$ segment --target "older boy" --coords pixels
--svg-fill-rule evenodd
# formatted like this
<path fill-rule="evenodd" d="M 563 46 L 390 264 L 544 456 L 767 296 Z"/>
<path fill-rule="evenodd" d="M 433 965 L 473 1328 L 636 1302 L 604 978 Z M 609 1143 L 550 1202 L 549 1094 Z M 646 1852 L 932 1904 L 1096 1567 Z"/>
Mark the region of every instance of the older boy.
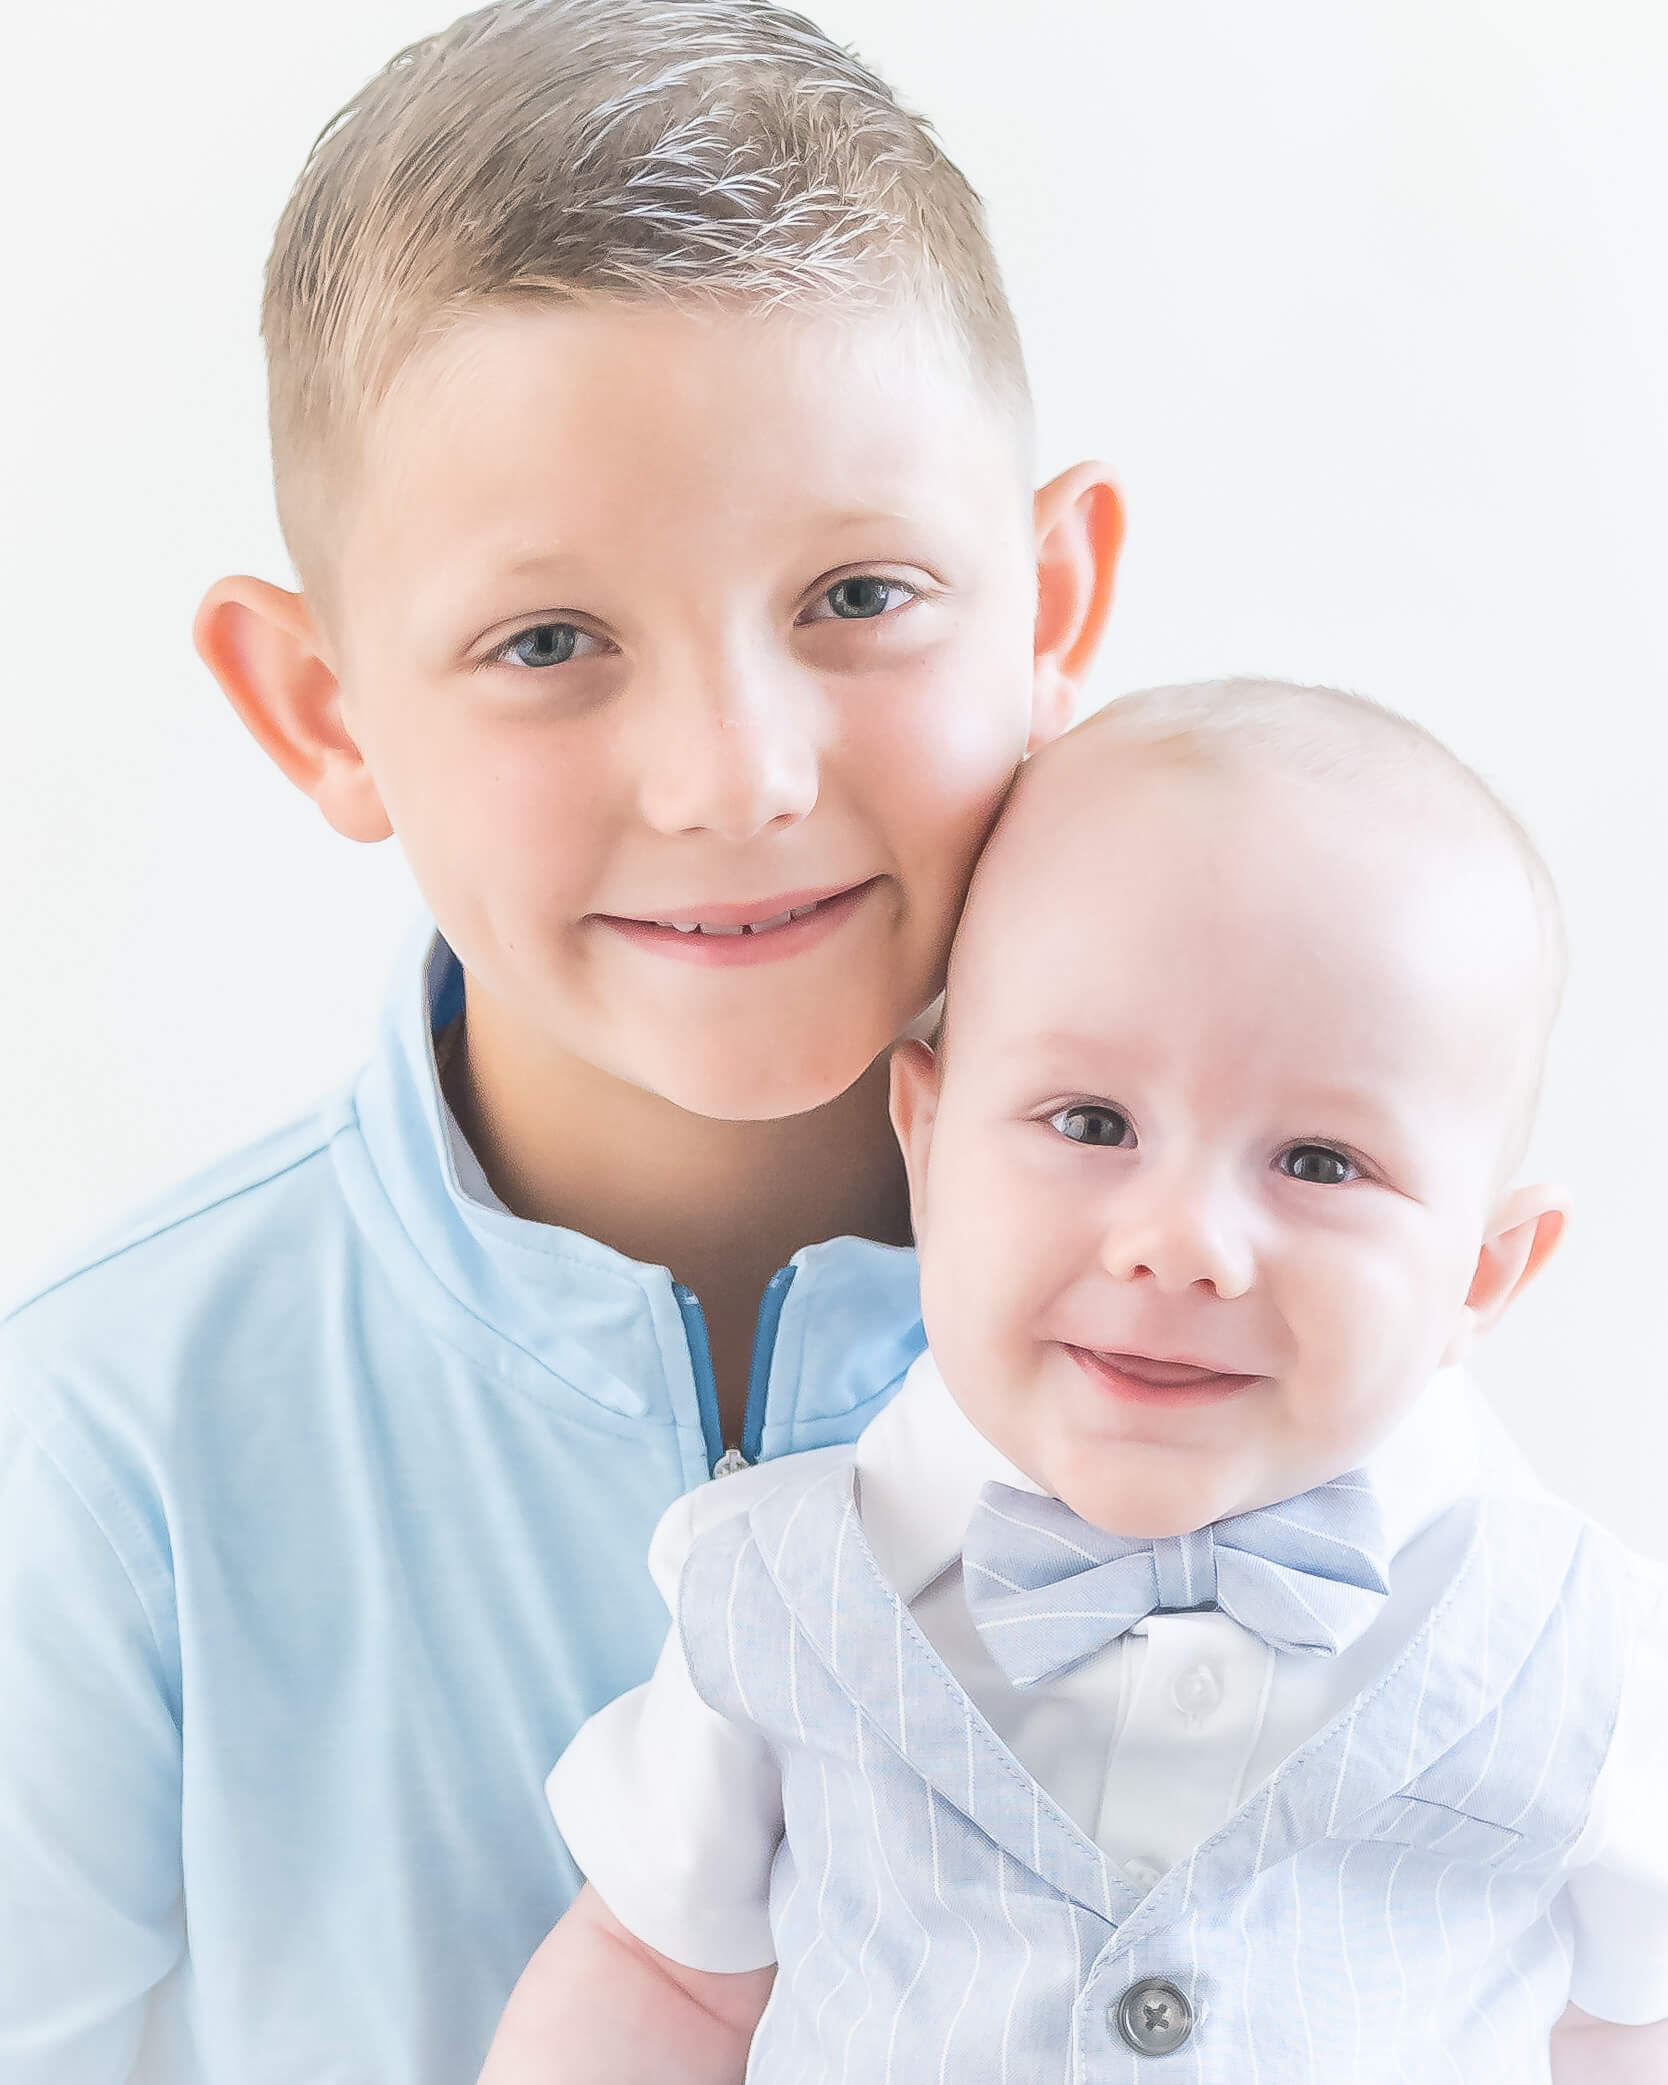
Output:
<path fill-rule="evenodd" d="M 369 842 L 397 832 L 438 922 L 402 960 L 377 1056 L 348 1092 L 133 1219 L 12 1316 L 0 1352 L 0 2073 L 10 2085 L 455 2081 L 474 2072 L 515 1976 L 576 1885 L 541 1798 L 546 1768 L 587 1714 L 648 1672 L 665 1627 L 642 1557 L 667 1503 L 718 1466 L 850 1437 L 890 1396 L 921 1346 L 905 1184 L 886 1120 L 886 1050 L 932 1001 L 972 860 L 1022 755 L 1063 727 L 1106 611 L 1120 518 L 1104 472 L 1085 465 L 1031 496 L 1023 367 L 974 196 L 880 81 L 800 18 L 752 0 L 559 0 L 489 8 L 396 58 L 321 137 L 278 228 L 264 301 L 278 503 L 302 591 L 234 577 L 209 590 L 196 641 L 255 737 L 341 833 Z"/>
<path fill-rule="evenodd" d="M 487 2076 L 711 2085 L 748 2078 L 1139 2081 L 1536 2085 L 1559 2017 L 1558 2079 L 1668 2080 L 1668 1805 L 1662 1793 L 1668 1647 L 1660 1579 L 1539 1487 L 1453 1367 L 1552 1251 L 1564 1218 L 1554 1190 L 1516 1184 L 1563 960 L 1552 887 L 1522 833 L 1471 774 L 1416 728 L 1345 695 L 1254 684 L 1156 692 L 1116 704 L 1031 763 L 980 866 L 953 958 L 942 1044 L 897 1053 L 893 1107 L 911 1178 L 930 1352 L 856 1444 L 778 1463 L 673 1507 L 654 1559 L 679 1621 L 651 1683 L 592 1719 L 551 1777 L 554 1812 L 591 1885 L 528 1972 Z"/>

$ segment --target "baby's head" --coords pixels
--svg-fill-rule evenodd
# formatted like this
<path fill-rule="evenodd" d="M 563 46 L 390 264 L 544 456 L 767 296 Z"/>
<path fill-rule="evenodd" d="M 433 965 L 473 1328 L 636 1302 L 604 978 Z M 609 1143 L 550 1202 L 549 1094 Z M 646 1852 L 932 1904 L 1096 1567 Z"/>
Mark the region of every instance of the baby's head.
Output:
<path fill-rule="evenodd" d="M 1561 923 L 1550 879 L 1522 829 L 1473 773 L 1419 727 L 1348 694 L 1250 682 L 1151 691 L 1110 705 L 1029 762 L 980 864 L 955 948 L 938 1054 L 906 1044 L 894 1059 L 894 1115 L 909 1164 L 929 1335 L 947 1383 L 976 1424 L 1021 1469 L 1096 1525 L 1131 1536 L 1179 1533 L 1305 1490 L 1359 1463 L 1440 1368 L 1457 1360 L 1555 1246 L 1564 1216 L 1554 1190 L 1511 1184 L 1524 1152 L 1563 971 Z"/>
<path fill-rule="evenodd" d="M 918 119 L 867 68 L 798 15 L 762 0 L 504 0 L 399 55 L 326 128 L 281 216 L 262 310 L 279 515 L 303 586 L 299 595 L 239 576 L 212 588 L 197 619 L 197 645 L 266 749 L 349 837 L 399 839 L 470 984 L 470 1021 L 514 1020 L 524 1067 L 562 1055 L 710 1116 L 790 1115 L 844 1091 L 934 998 L 970 867 L 1024 752 L 1063 727 L 1107 603 L 1120 515 L 1102 470 L 1080 465 L 1032 498 L 1026 374 L 976 196 Z M 744 955 L 684 928 L 759 926 Z"/>

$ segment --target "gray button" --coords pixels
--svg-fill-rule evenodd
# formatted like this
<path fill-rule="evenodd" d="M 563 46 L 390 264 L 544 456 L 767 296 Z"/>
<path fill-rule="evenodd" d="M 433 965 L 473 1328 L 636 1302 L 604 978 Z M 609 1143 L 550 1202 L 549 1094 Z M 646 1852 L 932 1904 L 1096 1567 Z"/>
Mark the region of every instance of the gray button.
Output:
<path fill-rule="evenodd" d="M 1194 2019 L 1192 2005 L 1176 1984 L 1164 1978 L 1145 1978 L 1131 1985 L 1122 1995 L 1113 2011 L 1113 2020 L 1123 2041 L 1138 2054 L 1164 2056 L 1181 2047 L 1190 2036 Z"/>

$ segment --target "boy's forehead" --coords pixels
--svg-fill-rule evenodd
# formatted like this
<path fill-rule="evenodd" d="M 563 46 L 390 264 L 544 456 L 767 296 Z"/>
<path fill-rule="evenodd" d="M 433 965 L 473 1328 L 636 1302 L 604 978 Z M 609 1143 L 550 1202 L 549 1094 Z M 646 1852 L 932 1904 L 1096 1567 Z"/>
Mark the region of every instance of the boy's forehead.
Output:
<path fill-rule="evenodd" d="M 549 486 L 565 472 L 601 467 L 623 486 L 627 465 L 635 488 L 721 487 L 762 471 L 804 491 L 797 503 L 872 508 L 888 501 L 963 500 L 990 455 L 1008 457 L 1020 484 L 1014 416 L 974 374 L 964 349 L 943 329 L 911 309 L 781 309 L 590 299 L 483 309 L 463 316 L 407 359 L 366 429 L 367 490 L 394 511 L 442 478 L 497 497 L 504 481 Z"/>

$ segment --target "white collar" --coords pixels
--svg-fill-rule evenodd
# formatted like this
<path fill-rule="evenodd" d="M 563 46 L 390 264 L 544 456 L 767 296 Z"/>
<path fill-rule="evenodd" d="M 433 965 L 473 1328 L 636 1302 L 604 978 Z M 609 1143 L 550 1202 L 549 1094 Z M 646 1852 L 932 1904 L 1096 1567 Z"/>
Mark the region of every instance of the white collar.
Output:
<path fill-rule="evenodd" d="M 992 1480 L 1036 1493 L 1041 1490 L 976 1429 L 948 1391 L 929 1351 L 915 1360 L 896 1396 L 857 1438 L 855 1460 L 864 1530 L 885 1579 L 907 1606 L 959 1556 L 965 1529 L 981 1488 Z M 1515 1490 L 1523 1478 L 1516 1451 L 1468 1378 L 1458 1368 L 1440 1371 L 1365 1462 L 1380 1496 L 1392 1557 L 1460 1497 L 1479 1488 L 1487 1465 L 1505 1456 L 1507 1480 Z"/>
<path fill-rule="evenodd" d="M 441 1022 L 443 998 L 456 960 L 439 932 L 432 937 L 424 963 L 424 996 L 430 1036 L 427 1070 L 444 1132 L 453 1185 L 464 1200 L 509 1216 L 513 1213 L 492 1188 L 447 1099 L 439 1073 L 437 1057 L 441 1031 L 461 1016 L 461 1007 Z"/>
<path fill-rule="evenodd" d="M 466 1139 L 453 1111 L 441 1091 L 440 1102 L 450 1158 L 458 1190 L 465 1199 L 487 1208 L 508 1215 L 513 1213 L 492 1188 L 476 1155 Z"/>

